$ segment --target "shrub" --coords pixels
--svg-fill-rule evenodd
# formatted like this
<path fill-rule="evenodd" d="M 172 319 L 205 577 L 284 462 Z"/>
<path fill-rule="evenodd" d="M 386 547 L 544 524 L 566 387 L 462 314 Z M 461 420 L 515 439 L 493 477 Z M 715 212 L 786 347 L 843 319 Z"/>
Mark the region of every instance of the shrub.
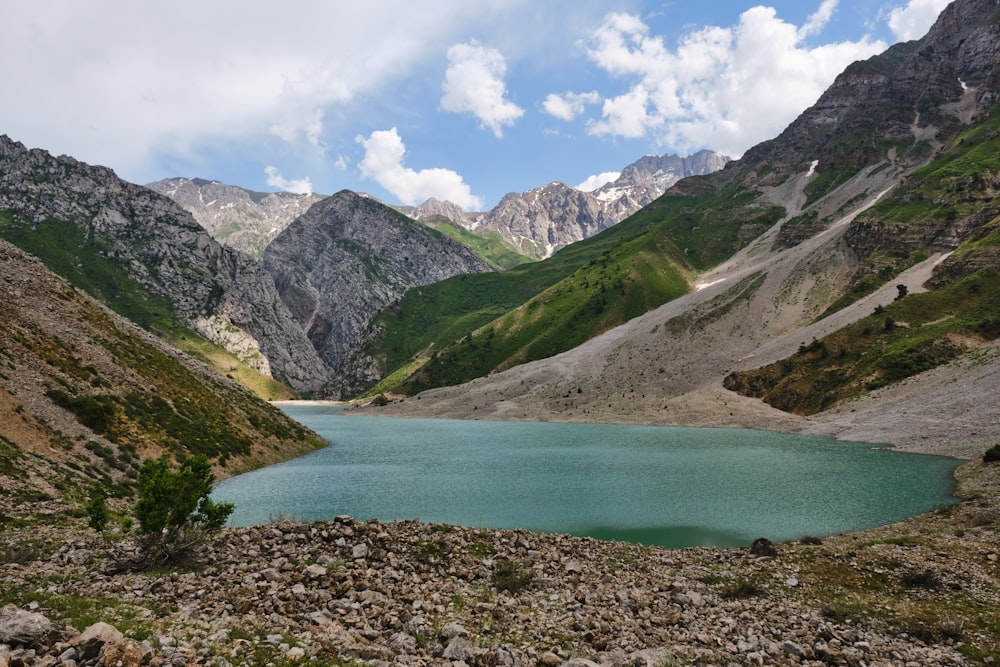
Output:
<path fill-rule="evenodd" d="M 91 529 L 103 533 L 107 526 L 110 516 L 106 501 L 106 495 L 101 489 L 92 489 L 90 493 L 89 500 L 85 507 L 85 511 L 88 517 L 88 524 Z"/>
<path fill-rule="evenodd" d="M 147 461 L 140 469 L 138 491 L 139 498 L 134 508 L 135 517 L 139 524 L 141 555 L 140 561 L 128 564 L 133 568 L 157 566 L 180 560 L 212 533 L 221 529 L 234 509 L 231 503 L 216 503 L 209 497 L 214 479 L 208 459 L 203 454 L 184 461 L 175 472 L 165 458 Z"/>
<path fill-rule="evenodd" d="M 987 463 L 1000 461 L 1000 444 L 996 444 L 991 447 L 985 452 L 983 457 L 983 461 Z"/>
<path fill-rule="evenodd" d="M 494 585 L 497 591 L 503 591 L 516 592 L 527 586 L 533 581 L 535 572 L 532 569 L 523 567 L 515 562 L 504 558 L 495 561 L 491 578 Z"/>
<path fill-rule="evenodd" d="M 757 596 L 763 595 L 766 591 L 757 584 L 756 581 L 747 579 L 739 579 L 734 581 L 722 589 L 719 593 L 720 597 L 727 600 L 745 599 Z"/>

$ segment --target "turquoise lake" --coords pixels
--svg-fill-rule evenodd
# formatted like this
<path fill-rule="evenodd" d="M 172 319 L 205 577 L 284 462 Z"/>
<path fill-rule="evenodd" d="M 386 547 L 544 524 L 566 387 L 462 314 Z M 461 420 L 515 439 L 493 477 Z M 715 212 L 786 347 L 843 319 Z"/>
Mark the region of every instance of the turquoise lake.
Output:
<path fill-rule="evenodd" d="M 264 523 L 284 517 L 307 521 L 330 519 L 338 515 L 385 521 L 408 519 L 486 528 L 524 528 L 536 531 L 566 533 L 672 547 L 746 545 L 759 536 L 780 542 L 808 535 L 822 536 L 895 522 L 954 501 L 952 472 L 959 460 L 890 452 L 871 445 L 747 430 L 579 424 L 469 421 L 352 416 L 318 406 L 285 406 L 286 413 L 323 436 L 330 446 L 305 456 L 223 481 L 214 489 L 213 499 L 236 503 L 232 524 L 241 525 Z"/>

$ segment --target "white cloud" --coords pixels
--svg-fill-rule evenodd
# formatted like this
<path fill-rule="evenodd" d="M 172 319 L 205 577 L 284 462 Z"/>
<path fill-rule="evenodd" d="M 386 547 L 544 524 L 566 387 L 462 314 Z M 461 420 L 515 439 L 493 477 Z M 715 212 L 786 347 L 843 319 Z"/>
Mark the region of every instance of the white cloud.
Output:
<path fill-rule="evenodd" d="M 905 7 L 892 9 L 888 17 L 888 25 L 896 37 L 901 41 L 907 41 L 921 38 L 925 35 L 939 15 L 951 0 L 910 0 Z"/>
<path fill-rule="evenodd" d="M 290 180 L 284 178 L 276 167 L 268 165 L 264 170 L 267 178 L 266 181 L 269 186 L 277 188 L 282 191 L 298 194 L 312 194 L 313 190 L 311 179 L 308 176 L 302 179 Z"/>
<path fill-rule="evenodd" d="M 823 0 L 818 10 L 808 17 L 806 24 L 799 29 L 799 36 L 804 37 L 820 33 L 829 22 L 833 15 L 840 0 Z"/>
<path fill-rule="evenodd" d="M 427 0 L 418 4 L 382 0 L 354 3 L 302 0 L 290 11 L 279 11 L 265 0 L 140 2 L 125 0 L 5 0 L 0 28 L 0 80 L 20 103 L 0 105 L 0 130 L 25 143 L 115 168 L 128 178 L 160 178 L 162 165 L 199 163 L 212 159 L 213 153 L 246 141 L 259 153 L 276 140 L 295 142 L 298 153 L 324 148 L 324 135 L 347 103 L 378 93 L 429 62 L 471 29 L 498 24 L 527 0 Z"/>
<path fill-rule="evenodd" d="M 561 95 L 554 93 L 549 94 L 542 103 L 543 110 L 550 115 L 563 121 L 571 121 L 584 112 L 585 105 L 599 103 L 601 99 L 599 94 L 595 91 L 583 93 L 574 93 L 569 91 Z"/>
<path fill-rule="evenodd" d="M 576 189 L 587 192 L 595 190 L 608 183 L 615 181 L 621 174 L 621 172 L 602 172 L 604 173 L 590 176 L 583 182 L 575 187 Z"/>
<path fill-rule="evenodd" d="M 502 127 L 512 125 L 525 114 L 523 109 L 506 99 L 506 86 L 504 82 L 506 71 L 506 60 L 499 50 L 488 48 L 473 40 L 467 43 L 453 45 L 448 50 L 449 64 L 442 87 L 444 92 L 440 106 L 447 111 L 458 113 L 471 113 L 480 119 L 482 127 L 490 129 L 498 139 L 502 137 Z"/>
<path fill-rule="evenodd" d="M 451 201 L 466 210 L 481 210 L 484 204 L 482 199 L 473 195 L 470 188 L 458 173 L 447 169 L 433 168 L 416 171 L 404 166 L 405 146 L 395 127 L 389 130 L 372 132 L 368 138 L 359 135 L 355 140 L 365 148 L 365 155 L 359 166 L 363 177 L 375 181 L 406 205 L 416 205 L 430 198 Z"/>
<path fill-rule="evenodd" d="M 888 45 L 865 37 L 855 42 L 846 41 L 808 48 L 802 41 L 829 22 L 838 2 L 824 0 L 801 28 L 779 19 L 772 7 L 756 6 L 744 12 L 735 27 L 708 27 L 685 34 L 674 51 L 668 49 L 660 37 L 651 35 L 648 27 L 639 17 L 626 14 L 609 14 L 594 35 L 587 53 L 593 62 L 610 74 L 628 82 L 627 90 L 605 100 L 600 118 L 590 120 L 588 130 L 591 134 L 632 138 L 648 137 L 677 151 L 691 151 L 706 147 L 737 156 L 753 145 L 776 135 L 817 98 L 849 63 L 882 52 Z"/>

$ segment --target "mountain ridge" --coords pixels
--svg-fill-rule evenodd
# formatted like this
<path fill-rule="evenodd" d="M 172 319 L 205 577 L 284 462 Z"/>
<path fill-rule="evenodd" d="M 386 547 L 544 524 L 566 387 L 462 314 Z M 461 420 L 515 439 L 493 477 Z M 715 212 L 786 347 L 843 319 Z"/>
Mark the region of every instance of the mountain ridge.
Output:
<path fill-rule="evenodd" d="M 324 366 L 281 302 L 270 277 L 252 258 L 216 243 L 189 213 L 168 198 L 120 179 L 108 168 L 88 165 L 67 156 L 55 157 L 41 149 L 29 149 L 5 136 L 0 138 L 0 235 L 31 251 L 139 324 L 165 335 L 185 335 L 176 326 L 186 327 L 226 349 L 262 373 L 301 390 L 321 385 Z"/>
<path fill-rule="evenodd" d="M 625 167 L 617 178 L 591 192 L 582 191 L 557 180 L 522 193 L 508 192 L 495 207 L 483 213 L 466 213 L 455 204 L 431 199 L 406 212 L 417 219 L 432 219 L 444 218 L 471 231 L 482 234 L 484 230 L 496 232 L 513 248 L 532 259 L 544 259 L 569 244 L 589 237 L 616 224 L 652 201 L 679 180 L 687 176 L 710 173 L 722 168 L 731 158 L 712 151 L 703 150 L 686 157 L 671 155 L 647 155 Z"/>

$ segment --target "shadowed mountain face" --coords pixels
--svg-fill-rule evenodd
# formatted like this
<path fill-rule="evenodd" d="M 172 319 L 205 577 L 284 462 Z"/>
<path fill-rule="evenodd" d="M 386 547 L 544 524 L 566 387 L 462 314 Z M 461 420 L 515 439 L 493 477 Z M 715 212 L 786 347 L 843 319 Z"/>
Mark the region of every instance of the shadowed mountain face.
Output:
<path fill-rule="evenodd" d="M 282 300 L 332 371 L 323 395 L 337 397 L 348 395 L 378 378 L 374 361 L 361 353 L 370 319 L 382 309 L 399 299 L 407 289 L 443 280 L 453 275 L 490 271 L 489 267 L 475 256 L 467 247 L 440 234 L 371 198 L 348 191 L 342 191 L 316 204 L 287 228 L 269 245 L 261 261 L 272 274 Z"/>

